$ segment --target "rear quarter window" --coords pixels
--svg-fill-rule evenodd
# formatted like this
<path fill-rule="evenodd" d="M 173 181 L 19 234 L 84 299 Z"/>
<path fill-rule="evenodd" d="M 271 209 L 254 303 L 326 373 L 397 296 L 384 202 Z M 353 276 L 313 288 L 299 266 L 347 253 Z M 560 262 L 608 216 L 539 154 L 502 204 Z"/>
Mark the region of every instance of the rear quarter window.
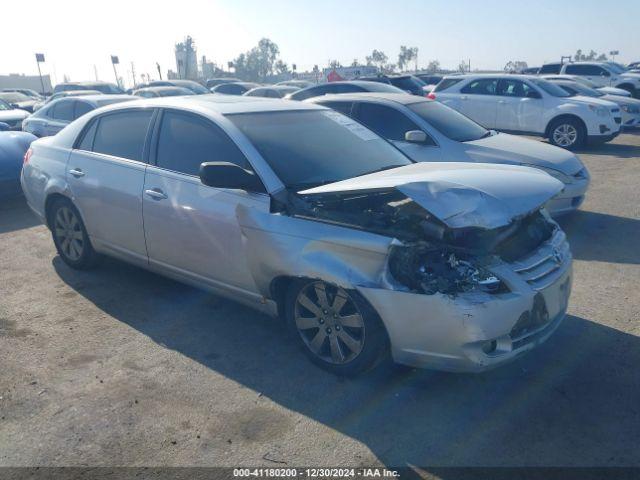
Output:
<path fill-rule="evenodd" d="M 451 78 L 449 79 L 444 79 L 439 82 L 436 86 L 433 91 L 435 92 L 439 91 L 443 91 L 455 85 L 460 83 L 462 80 L 462 78 L 457 79 Z"/>

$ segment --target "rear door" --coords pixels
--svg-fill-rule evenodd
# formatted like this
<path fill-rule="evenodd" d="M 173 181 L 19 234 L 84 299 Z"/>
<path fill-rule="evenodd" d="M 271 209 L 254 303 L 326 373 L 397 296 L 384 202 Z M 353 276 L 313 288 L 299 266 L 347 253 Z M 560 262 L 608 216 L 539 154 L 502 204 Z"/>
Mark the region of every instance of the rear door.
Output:
<path fill-rule="evenodd" d="M 496 95 L 498 80 L 497 78 L 479 78 L 471 81 L 466 85 L 460 89 L 459 100 L 459 111 L 486 128 L 490 129 L 495 128 L 496 124 L 497 106 L 498 99 Z"/>
<path fill-rule="evenodd" d="M 441 150 L 428 133 L 424 132 L 427 136 L 427 141 L 421 144 L 406 142 L 405 137 L 406 132 L 418 130 L 423 131 L 406 113 L 391 106 L 368 102 L 354 102 L 353 115 L 357 120 L 379 135 L 395 145 L 399 149 L 412 159 L 416 161 L 442 161 Z"/>
<path fill-rule="evenodd" d="M 90 122 L 71 154 L 68 162 L 67 180 L 92 240 L 97 247 L 108 250 L 113 254 L 147 265 L 147 255 L 142 220 L 142 194 L 148 147 L 148 133 L 154 111 L 150 109 L 130 109 L 123 111 L 111 112 L 97 117 Z"/>
<path fill-rule="evenodd" d="M 153 164 L 148 167 L 144 184 L 143 206 L 145 232 L 150 264 L 157 269 L 189 281 L 207 284 L 212 287 L 241 292 L 256 292 L 255 283 L 247 265 L 243 237 L 236 216 L 237 206 L 242 205 L 268 212 L 270 203 L 267 191 L 257 192 L 215 188 L 203 185 L 199 178 L 200 163 L 218 160 L 233 163 L 248 169 L 252 169 L 245 156 L 221 128 L 205 117 L 191 113 L 168 109 L 163 113 L 155 132 L 151 156 Z"/>
<path fill-rule="evenodd" d="M 497 92 L 498 101 L 495 128 L 499 130 L 506 130 L 523 132 L 540 133 L 541 129 L 542 116 L 544 108 L 544 100 L 541 98 L 531 98 L 527 96 L 533 92 L 538 93 L 532 86 L 518 79 L 512 78 L 504 78 L 499 81 Z"/>

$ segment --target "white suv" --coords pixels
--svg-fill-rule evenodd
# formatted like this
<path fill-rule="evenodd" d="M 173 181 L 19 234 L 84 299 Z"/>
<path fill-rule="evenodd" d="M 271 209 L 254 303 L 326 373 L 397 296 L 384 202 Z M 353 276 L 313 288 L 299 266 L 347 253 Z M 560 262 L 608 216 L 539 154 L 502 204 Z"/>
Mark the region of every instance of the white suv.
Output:
<path fill-rule="evenodd" d="M 572 96 L 557 85 L 535 76 L 519 75 L 485 75 L 457 75 L 445 77 L 428 96 L 459 111 L 489 129 L 547 137 L 552 144 L 565 148 L 577 148 L 588 142 L 592 143 L 608 141 L 620 134 L 621 114 L 619 106 L 611 102 L 588 97 Z"/>
<path fill-rule="evenodd" d="M 553 64 L 547 64 L 540 68 L 539 74 L 563 74 L 582 77 L 587 79 L 594 83 L 599 87 L 613 87 L 622 89 L 627 91 L 635 98 L 640 98 L 640 73 L 636 73 L 630 72 L 612 62 L 577 62 L 561 64 L 557 63 Z"/>

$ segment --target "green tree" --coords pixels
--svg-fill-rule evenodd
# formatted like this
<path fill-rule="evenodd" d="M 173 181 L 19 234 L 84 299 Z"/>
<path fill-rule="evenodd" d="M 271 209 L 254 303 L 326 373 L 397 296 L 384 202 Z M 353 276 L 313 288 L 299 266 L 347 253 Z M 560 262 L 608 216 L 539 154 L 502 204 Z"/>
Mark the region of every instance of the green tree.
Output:
<path fill-rule="evenodd" d="M 426 69 L 428 73 L 437 73 L 440 69 L 440 62 L 437 60 L 432 60 L 428 62 L 427 69 Z"/>
<path fill-rule="evenodd" d="M 416 71 L 417 69 L 417 65 L 418 47 L 411 47 L 401 46 L 397 64 L 398 68 L 402 71 L 409 65 L 411 61 L 416 61 Z"/>

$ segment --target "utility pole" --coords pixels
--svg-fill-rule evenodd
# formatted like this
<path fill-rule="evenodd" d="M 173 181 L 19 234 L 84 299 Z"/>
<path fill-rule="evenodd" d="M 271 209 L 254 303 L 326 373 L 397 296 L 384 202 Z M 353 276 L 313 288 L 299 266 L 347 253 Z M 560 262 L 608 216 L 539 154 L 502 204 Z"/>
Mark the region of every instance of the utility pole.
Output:
<path fill-rule="evenodd" d="M 471 73 L 471 61 L 472 60 L 468 59 L 468 72 Z"/>
<path fill-rule="evenodd" d="M 98 81 L 99 81 L 97 68 L 95 64 L 93 65 L 94 69 L 95 80 Z"/>
<path fill-rule="evenodd" d="M 159 79 L 162 80 L 162 76 L 160 64 L 157 62 L 156 61 L 156 65 L 159 76 Z"/>
<path fill-rule="evenodd" d="M 137 84 L 136 77 L 134 62 L 132 60 L 131 65 L 131 69 L 133 80 L 133 86 L 135 86 Z"/>
<path fill-rule="evenodd" d="M 45 57 L 44 54 L 40 53 L 36 53 L 35 55 L 38 69 L 41 86 L 41 94 L 43 95 L 45 94 L 44 89 L 44 84 L 41 72 L 40 63 L 45 61 Z"/>

